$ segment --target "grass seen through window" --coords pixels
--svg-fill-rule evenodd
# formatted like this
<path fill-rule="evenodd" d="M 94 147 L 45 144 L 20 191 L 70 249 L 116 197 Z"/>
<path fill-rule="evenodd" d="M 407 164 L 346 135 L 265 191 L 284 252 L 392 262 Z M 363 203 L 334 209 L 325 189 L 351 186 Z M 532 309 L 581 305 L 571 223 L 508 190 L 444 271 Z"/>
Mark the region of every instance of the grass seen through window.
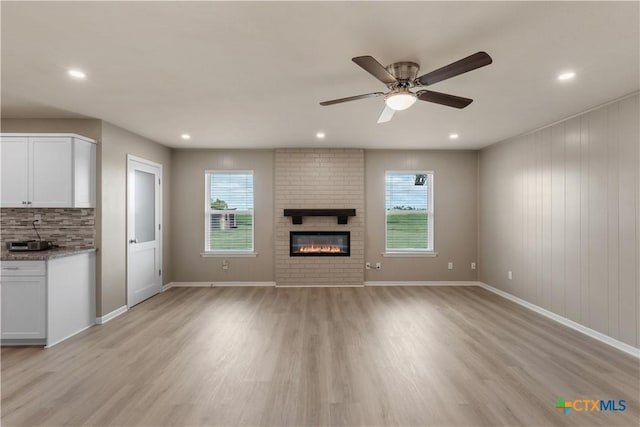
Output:
<path fill-rule="evenodd" d="M 401 213 L 387 213 L 386 219 L 387 233 L 387 249 L 418 249 L 423 250 L 427 249 L 428 235 L 428 214 L 421 212 L 412 212 L 409 211 Z"/>
<path fill-rule="evenodd" d="M 248 214 L 237 214 L 235 228 L 227 227 L 211 227 L 210 236 L 210 246 L 211 250 L 252 250 L 252 216 Z M 219 219 L 214 215 L 211 216 L 212 223 Z"/>

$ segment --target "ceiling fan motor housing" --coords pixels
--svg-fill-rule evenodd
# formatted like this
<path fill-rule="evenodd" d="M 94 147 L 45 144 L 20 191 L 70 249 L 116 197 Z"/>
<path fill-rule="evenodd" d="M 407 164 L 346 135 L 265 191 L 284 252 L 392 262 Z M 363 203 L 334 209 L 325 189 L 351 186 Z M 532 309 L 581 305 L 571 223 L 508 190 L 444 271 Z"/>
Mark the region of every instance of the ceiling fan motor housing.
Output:
<path fill-rule="evenodd" d="M 398 62 L 390 64 L 386 67 L 387 71 L 395 77 L 399 82 L 389 86 L 391 87 L 414 87 L 415 85 L 414 81 L 418 74 L 420 68 L 418 64 L 413 62 Z"/>

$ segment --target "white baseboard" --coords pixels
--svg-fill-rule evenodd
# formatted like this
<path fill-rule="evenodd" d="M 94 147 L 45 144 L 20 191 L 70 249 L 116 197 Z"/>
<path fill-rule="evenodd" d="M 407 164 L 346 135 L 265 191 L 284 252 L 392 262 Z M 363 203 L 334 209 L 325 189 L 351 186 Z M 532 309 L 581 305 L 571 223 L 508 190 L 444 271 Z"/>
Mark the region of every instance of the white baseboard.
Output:
<path fill-rule="evenodd" d="M 96 320 L 96 324 L 100 324 L 98 325 L 104 324 L 113 319 L 128 311 L 128 307 L 125 305 L 101 317 L 97 317 Z"/>
<path fill-rule="evenodd" d="M 568 327 L 611 346 L 635 357 L 640 359 L 640 349 L 617 340 L 607 335 L 587 327 L 550 311 L 522 299 L 513 295 L 482 282 L 478 282 L 478 286 L 509 300 Z"/>
<path fill-rule="evenodd" d="M 79 330 L 71 334 L 52 343 L 47 343 L 44 348 L 50 348 L 57 344 L 62 342 L 86 330 L 96 325 L 94 324 L 90 324 Z"/>
<path fill-rule="evenodd" d="M 248 287 L 274 287 L 276 286 L 275 282 L 225 282 L 210 281 L 206 282 L 171 282 L 163 286 L 162 292 L 174 287 L 233 287 L 237 286 Z"/>
<path fill-rule="evenodd" d="M 363 285 L 276 285 L 277 288 L 361 288 L 365 286 Z"/>
<path fill-rule="evenodd" d="M 480 282 L 474 281 L 365 281 L 363 286 L 478 286 Z"/>
<path fill-rule="evenodd" d="M 275 287 L 277 283 L 273 282 L 213 282 L 213 287 L 232 287 L 236 286 L 251 287 Z"/>
<path fill-rule="evenodd" d="M 261 287 L 277 287 L 281 288 L 290 287 L 353 287 L 376 286 L 477 286 L 479 282 L 473 281 L 366 281 L 361 285 L 278 285 L 274 282 L 221 282 L 209 281 L 207 282 L 171 282 L 163 286 L 162 292 L 174 287 L 232 287 L 236 286 Z"/>
<path fill-rule="evenodd" d="M 171 288 L 176 287 L 211 287 L 213 286 L 213 282 L 171 282 L 165 285 L 164 285 L 162 290 L 163 292 Z"/>

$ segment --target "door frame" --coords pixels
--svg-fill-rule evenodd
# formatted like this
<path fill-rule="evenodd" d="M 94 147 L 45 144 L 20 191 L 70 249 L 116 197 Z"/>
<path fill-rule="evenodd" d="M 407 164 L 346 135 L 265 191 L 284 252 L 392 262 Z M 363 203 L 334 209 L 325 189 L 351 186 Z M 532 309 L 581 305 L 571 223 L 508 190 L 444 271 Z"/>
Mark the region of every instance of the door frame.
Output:
<path fill-rule="evenodd" d="M 125 236 L 126 252 L 126 291 L 127 307 L 131 308 L 129 291 L 130 275 L 130 247 L 129 240 L 131 236 L 129 235 L 133 212 L 129 208 L 131 205 L 133 196 L 130 185 L 129 169 L 132 161 L 158 168 L 159 172 L 159 187 L 157 205 L 158 224 L 160 225 L 158 244 L 159 262 L 161 272 L 159 276 L 161 291 L 163 286 L 164 269 L 162 268 L 163 264 L 163 231 L 162 227 L 163 219 L 163 199 L 162 195 L 163 191 L 162 183 L 163 177 L 163 168 L 162 164 L 154 162 L 144 158 L 129 154 L 127 154 L 126 173 L 126 221 L 125 228 L 126 232 Z"/>

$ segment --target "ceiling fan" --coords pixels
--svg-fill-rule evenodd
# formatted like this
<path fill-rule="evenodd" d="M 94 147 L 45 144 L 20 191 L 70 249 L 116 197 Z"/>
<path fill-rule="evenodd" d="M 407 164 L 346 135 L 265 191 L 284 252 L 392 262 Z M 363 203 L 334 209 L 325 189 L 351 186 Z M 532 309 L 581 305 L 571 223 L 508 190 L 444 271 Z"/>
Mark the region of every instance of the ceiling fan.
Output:
<path fill-rule="evenodd" d="M 471 99 L 428 90 L 419 90 L 413 93 L 410 88 L 428 86 L 436 83 L 485 66 L 492 63 L 492 58 L 485 52 L 481 51 L 433 71 L 418 77 L 419 65 L 413 62 L 396 62 L 385 67 L 371 56 L 363 56 L 351 58 L 354 62 L 386 85 L 390 92 L 376 92 L 321 102 L 320 105 L 325 106 L 362 99 L 383 96 L 385 100 L 385 106 L 377 122 L 382 123 L 390 121 L 396 111 L 404 110 L 412 106 L 417 99 L 460 109 L 469 105 L 473 100 Z"/>

